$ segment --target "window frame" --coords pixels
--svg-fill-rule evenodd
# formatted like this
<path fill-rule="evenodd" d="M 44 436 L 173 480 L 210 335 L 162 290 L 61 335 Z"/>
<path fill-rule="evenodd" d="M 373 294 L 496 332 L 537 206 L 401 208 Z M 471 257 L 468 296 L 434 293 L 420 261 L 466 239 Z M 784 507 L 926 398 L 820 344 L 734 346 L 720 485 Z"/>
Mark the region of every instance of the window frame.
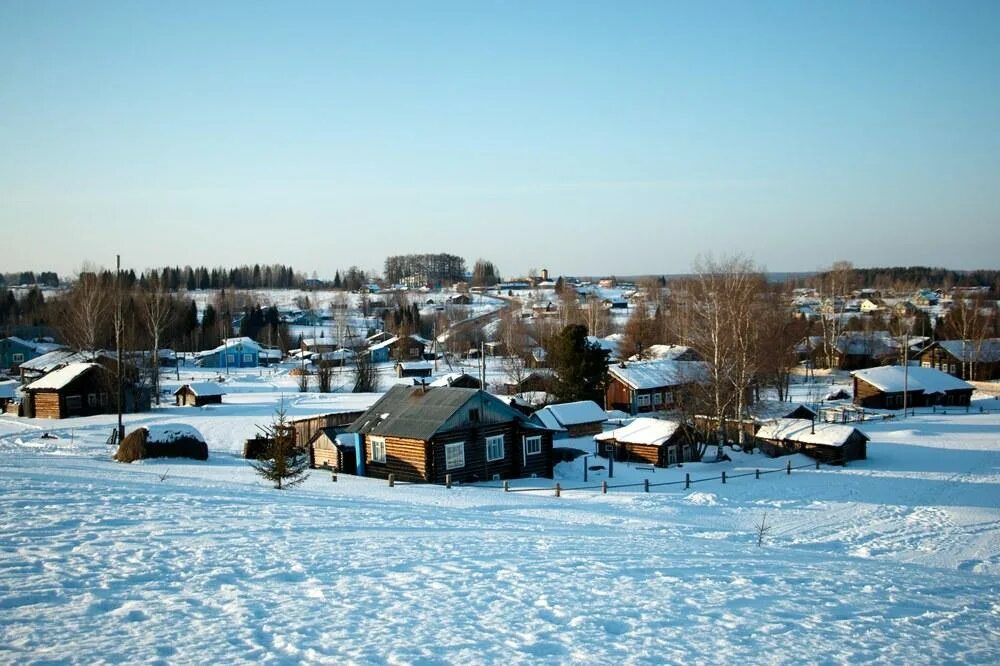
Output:
<path fill-rule="evenodd" d="M 466 464 L 465 461 L 465 441 L 459 442 L 452 442 L 444 444 L 445 469 L 448 471 L 464 468 Z M 460 464 L 455 455 L 456 453 L 460 454 Z"/>
<path fill-rule="evenodd" d="M 636 395 L 636 401 L 637 407 L 650 407 L 651 405 L 650 394 L 640 393 Z"/>
<path fill-rule="evenodd" d="M 386 452 L 386 442 L 384 437 L 378 436 L 369 436 L 370 462 L 385 464 L 387 459 Z"/>
<path fill-rule="evenodd" d="M 243 362 L 248 363 L 254 362 L 253 361 L 253 354 L 251 353 L 244 353 L 243 356 Z"/>
<path fill-rule="evenodd" d="M 487 462 L 491 462 L 502 461 L 505 457 L 505 439 L 502 433 L 499 435 L 488 436 L 485 438 L 486 446 L 486 452 Z M 499 455 L 493 455 L 493 451 L 492 447 L 498 443 L 499 441 Z"/>
<path fill-rule="evenodd" d="M 74 395 L 67 395 L 65 398 L 65 404 L 67 411 L 72 410 L 77 410 L 82 409 L 83 405 L 83 396 L 78 394 Z"/>
<path fill-rule="evenodd" d="M 12 352 L 11 357 L 12 363 L 23 363 L 25 359 L 24 358 L 24 353 L 18 352 Z"/>
<path fill-rule="evenodd" d="M 524 450 L 526 456 L 535 455 L 540 455 L 542 452 L 542 439 L 541 435 L 524 435 Z M 530 450 L 536 447 L 531 444 L 537 444 L 537 450 Z"/>

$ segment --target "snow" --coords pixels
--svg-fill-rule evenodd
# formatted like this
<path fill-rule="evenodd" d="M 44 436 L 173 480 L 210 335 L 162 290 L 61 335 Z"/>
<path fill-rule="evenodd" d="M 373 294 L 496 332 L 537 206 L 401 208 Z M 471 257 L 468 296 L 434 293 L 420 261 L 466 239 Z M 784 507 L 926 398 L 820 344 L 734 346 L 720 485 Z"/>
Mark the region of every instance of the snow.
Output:
<path fill-rule="evenodd" d="M 379 395 L 295 393 L 293 378 L 246 374 L 227 381 L 227 404 L 202 409 L 171 406 L 125 417 L 127 428 L 188 424 L 202 433 L 210 449 L 209 461 L 154 459 L 131 465 L 115 464 L 105 440 L 114 426 L 114 415 L 55 421 L 0 416 L 0 662 L 9 663 L 100 661 L 112 663 L 508 663 L 512 664 L 783 663 L 998 663 L 1000 654 L 1000 401 L 976 399 L 970 412 L 930 413 L 865 424 L 869 458 L 846 466 L 782 472 L 786 459 L 796 466 L 810 461 L 799 454 L 777 460 L 728 450 L 730 461 L 651 470 L 647 466 L 616 464 L 611 480 L 605 460 L 591 456 L 556 466 L 562 498 L 545 479 L 515 480 L 507 494 L 495 483 L 453 487 L 400 484 L 314 471 L 301 487 L 274 491 L 235 453 L 281 403 L 291 417 L 368 407 Z M 754 524 L 764 519 L 773 528 L 758 549 Z M 647 480 L 672 486 L 614 488 Z M 776 473 L 753 477 L 755 468 Z M 685 490 L 685 474 L 697 483 Z"/>
<path fill-rule="evenodd" d="M 812 420 L 783 418 L 763 424 L 758 431 L 756 436 L 762 439 L 781 441 L 789 441 L 830 446 L 843 446 L 855 431 L 862 432 L 853 426 L 819 422 L 814 424 Z"/>
<path fill-rule="evenodd" d="M 668 441 L 676 432 L 680 425 L 677 421 L 663 420 L 645 417 L 640 417 L 635 419 L 629 424 L 614 430 L 595 435 L 594 439 L 598 441 L 608 441 L 659 446 Z"/>
<path fill-rule="evenodd" d="M 863 380 L 884 392 L 901 392 L 905 390 L 914 391 L 923 390 L 927 393 L 943 392 L 952 390 L 973 389 L 971 385 L 962 380 L 933 368 L 928 368 L 916 366 L 908 366 L 908 373 L 904 373 L 904 366 L 882 366 L 851 372 L 853 376 Z"/>
<path fill-rule="evenodd" d="M 152 424 L 144 427 L 148 434 L 148 441 L 152 442 L 163 443 L 171 442 L 183 438 L 188 438 L 200 441 L 204 441 L 204 439 L 197 429 L 187 424 L 181 423 L 165 423 L 161 424 Z"/>
<path fill-rule="evenodd" d="M 188 387 L 195 396 L 205 397 L 210 396 L 216 396 L 225 395 L 225 391 L 219 384 L 211 382 L 194 382 L 183 385 Z M 176 393 L 180 391 L 180 388 L 173 392 Z"/>
<path fill-rule="evenodd" d="M 705 376 L 706 366 L 703 362 L 693 361 L 657 360 L 659 361 L 631 362 L 608 366 L 608 373 L 634 389 L 643 390 L 682 385 L 694 382 Z"/>
<path fill-rule="evenodd" d="M 93 367 L 98 367 L 98 363 L 76 362 L 67 365 L 50 373 L 26 386 L 25 390 L 58 390 L 64 387 L 79 377 Z"/>
<path fill-rule="evenodd" d="M 538 417 L 544 427 L 556 430 L 562 430 L 572 426 L 607 421 L 607 416 L 604 410 L 593 401 L 577 401 L 573 402 L 549 405 L 537 411 L 534 416 Z"/>

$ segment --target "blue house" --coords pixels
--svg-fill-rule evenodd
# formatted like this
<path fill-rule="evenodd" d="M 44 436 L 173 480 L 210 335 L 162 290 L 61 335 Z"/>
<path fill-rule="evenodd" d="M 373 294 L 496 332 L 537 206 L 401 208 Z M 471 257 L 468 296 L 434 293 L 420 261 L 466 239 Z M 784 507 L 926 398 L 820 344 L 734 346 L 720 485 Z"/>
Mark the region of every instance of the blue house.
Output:
<path fill-rule="evenodd" d="M 44 342 L 30 341 L 17 337 L 11 336 L 0 340 L 0 371 L 8 370 L 12 372 L 16 372 L 20 364 L 55 350 L 62 349 L 62 345 Z"/>
<path fill-rule="evenodd" d="M 212 350 L 201 352 L 196 361 L 197 365 L 208 368 L 243 368 L 258 367 L 260 363 L 261 345 L 248 337 L 226 338 L 221 345 Z"/>

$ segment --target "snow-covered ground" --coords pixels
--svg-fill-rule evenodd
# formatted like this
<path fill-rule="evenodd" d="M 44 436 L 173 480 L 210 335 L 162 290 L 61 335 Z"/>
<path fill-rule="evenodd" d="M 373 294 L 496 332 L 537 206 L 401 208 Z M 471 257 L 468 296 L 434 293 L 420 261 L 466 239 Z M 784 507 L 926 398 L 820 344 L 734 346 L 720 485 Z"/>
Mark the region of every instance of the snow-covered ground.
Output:
<path fill-rule="evenodd" d="M 563 495 L 556 499 L 549 480 L 517 480 L 511 487 L 535 491 L 505 493 L 495 485 L 445 488 L 385 482 L 317 471 L 299 488 L 278 492 L 266 486 L 238 456 L 243 440 L 268 420 L 282 398 L 291 416 L 366 407 L 377 395 L 296 394 L 284 376 L 231 377 L 222 406 L 167 408 L 127 417 L 127 426 L 186 422 L 203 434 L 211 450 L 208 462 L 158 460 L 128 465 L 112 462 L 106 441 L 115 417 L 49 421 L 0 417 L 0 662 L 323 663 L 846 663 L 998 663 L 1000 650 L 1000 412 L 929 414 L 862 424 L 869 436 L 868 458 L 841 469 L 828 467 L 694 484 L 643 489 L 572 490 L 601 483 L 608 470 L 591 470 L 584 484 L 582 457 L 556 468 Z M 732 453 L 732 461 L 652 471 L 633 465 L 616 464 L 613 484 L 702 478 L 784 467 L 786 460 Z M 772 526 L 762 547 L 757 547 L 754 522 Z"/>

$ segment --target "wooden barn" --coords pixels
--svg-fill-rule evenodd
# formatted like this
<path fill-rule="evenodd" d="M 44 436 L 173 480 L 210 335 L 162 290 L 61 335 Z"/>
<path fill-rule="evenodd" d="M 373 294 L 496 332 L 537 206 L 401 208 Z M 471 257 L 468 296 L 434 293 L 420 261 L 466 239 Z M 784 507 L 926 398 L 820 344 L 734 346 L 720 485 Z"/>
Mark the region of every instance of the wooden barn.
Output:
<path fill-rule="evenodd" d="M 343 432 L 343 427 L 326 427 L 318 429 L 308 442 L 311 466 L 315 468 L 325 468 L 348 474 L 356 474 L 356 448 L 354 444 L 347 444 L 337 441 L 337 434 Z"/>
<path fill-rule="evenodd" d="M 605 407 L 622 411 L 632 415 L 641 413 L 674 409 L 677 402 L 682 401 L 684 393 L 706 376 L 706 366 L 703 362 L 689 361 L 660 360 L 656 361 L 636 362 L 613 364 L 608 367 L 608 380 L 605 399 Z"/>
<path fill-rule="evenodd" d="M 433 371 L 433 363 L 426 361 L 403 361 L 397 363 L 395 367 L 396 371 L 397 377 L 402 378 L 412 377 L 419 378 L 425 378 L 430 377 Z"/>
<path fill-rule="evenodd" d="M 175 402 L 177 406 L 202 406 L 210 404 L 221 404 L 224 393 L 222 387 L 218 384 L 210 382 L 199 382 L 184 384 L 174 392 Z"/>
<path fill-rule="evenodd" d="M 869 437 L 859 429 L 848 425 L 834 424 L 802 419 L 779 419 L 763 425 L 757 432 L 758 445 L 763 452 L 772 456 L 782 455 L 799 452 L 829 464 L 839 464 L 854 460 L 862 460 L 866 458 L 866 447 Z"/>
<path fill-rule="evenodd" d="M 607 457 L 613 456 L 615 460 L 645 463 L 658 467 L 669 467 L 683 462 L 696 461 L 698 453 L 697 440 L 693 429 L 677 421 L 656 419 L 648 417 L 638 417 L 627 425 L 617 429 L 599 434 L 594 437 L 598 454 Z"/>
<path fill-rule="evenodd" d="M 601 407 L 592 401 L 579 401 L 545 406 L 533 414 L 531 420 L 535 423 L 556 432 L 556 437 L 576 437 L 600 433 L 607 419 L 607 415 Z"/>
<path fill-rule="evenodd" d="M 395 386 L 350 426 L 346 432 L 358 434 L 358 444 L 362 449 L 360 474 L 384 479 L 391 473 L 401 481 L 443 483 L 447 474 L 456 482 L 469 482 L 530 476 L 552 477 L 552 432 L 529 422 L 526 416 L 492 395 L 480 390 L 450 387 Z"/>
<path fill-rule="evenodd" d="M 114 396 L 114 380 L 108 370 L 99 363 L 75 362 L 58 369 L 27 385 L 24 389 L 30 405 L 26 413 L 38 418 L 47 418 L 58 419 L 116 412 L 116 407 Z"/>
<path fill-rule="evenodd" d="M 906 407 L 922 407 L 935 405 L 950 406 L 969 406 L 973 389 L 972 385 L 947 373 L 931 368 L 912 366 L 884 366 L 852 372 L 854 397 L 853 403 L 863 407 L 879 409 L 902 409 L 906 393 Z"/>
<path fill-rule="evenodd" d="M 982 340 L 945 340 L 934 342 L 922 350 L 918 356 L 921 367 L 938 369 L 961 379 L 986 381 L 1000 379 L 1000 337 Z"/>

